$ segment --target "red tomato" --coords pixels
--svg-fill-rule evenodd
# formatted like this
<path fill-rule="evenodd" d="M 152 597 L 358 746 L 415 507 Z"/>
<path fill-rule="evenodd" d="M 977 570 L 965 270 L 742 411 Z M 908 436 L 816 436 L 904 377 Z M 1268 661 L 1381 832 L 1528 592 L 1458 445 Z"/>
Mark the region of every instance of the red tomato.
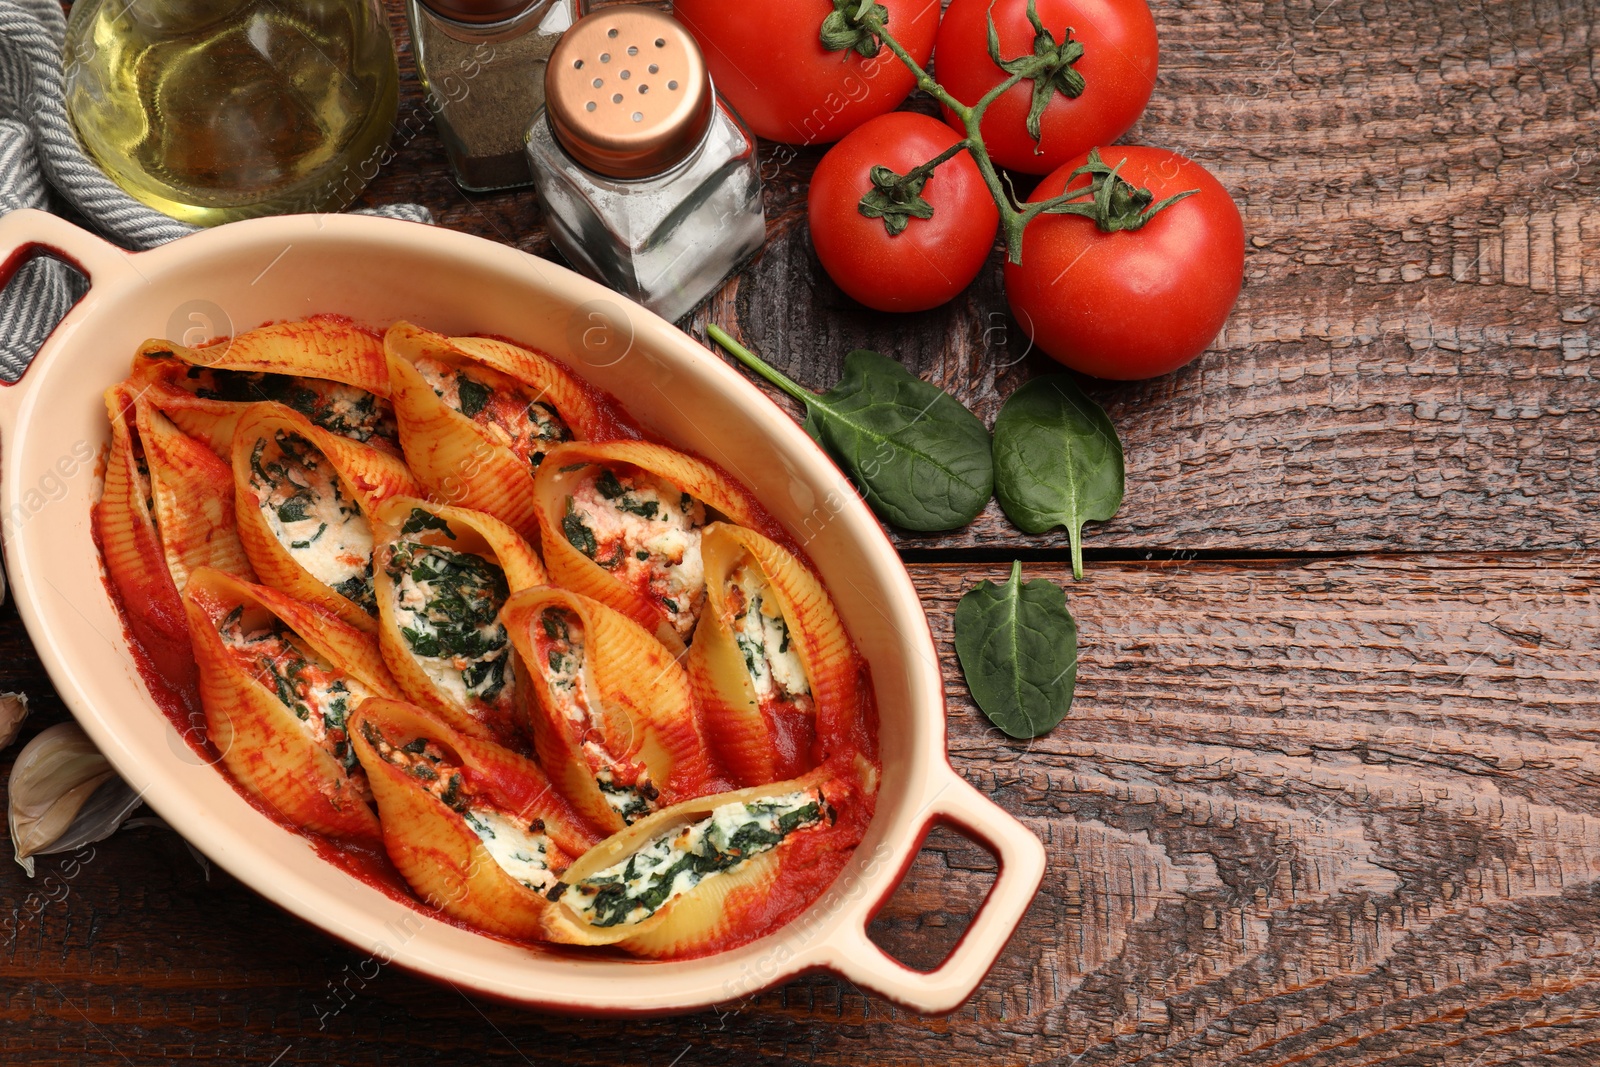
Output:
<path fill-rule="evenodd" d="M 821 26 L 834 7 L 830 0 L 676 0 L 673 12 L 699 42 L 717 89 L 759 138 L 786 143 L 811 144 L 834 142 L 870 119 L 894 110 L 916 86 L 913 74 L 885 47 L 869 60 L 853 50 L 829 52 L 820 43 Z M 877 0 L 889 11 L 888 28 L 909 53 L 923 66 L 929 61 L 939 21 L 939 0 Z"/>
<path fill-rule="evenodd" d="M 934 209 L 930 219 L 911 218 L 904 232 L 890 236 L 882 219 L 863 216 L 858 207 L 863 196 L 874 189 L 869 172 L 879 164 L 903 176 L 957 142 L 961 137 L 940 121 L 918 113 L 896 112 L 869 121 L 830 149 L 814 171 L 808 199 L 810 234 L 820 262 L 841 289 L 865 305 L 883 311 L 918 311 L 944 304 L 964 289 L 982 268 L 995 242 L 1000 214 L 971 155 L 963 152 L 941 163 L 929 177 L 920 194 Z"/>
<path fill-rule="evenodd" d="M 1025 127 L 1033 95 L 1033 81 L 1017 83 L 987 109 L 980 129 L 991 158 L 1001 167 L 1034 174 L 1046 174 L 1094 146 L 1110 144 L 1128 130 L 1144 111 L 1156 81 L 1158 48 L 1156 29 L 1146 0 L 1037 0 L 1037 14 L 1059 46 L 1068 26 L 1085 51 L 1074 67 L 1083 77 L 1086 87 L 1076 99 L 1056 92 L 1043 113 L 1037 146 Z M 1010 76 L 993 63 L 987 49 L 987 22 L 990 0 L 951 0 L 940 28 L 936 48 L 936 77 L 955 99 L 969 106 Z M 1027 0 L 994 0 L 993 13 L 1003 60 L 1033 54 L 1036 33 L 1027 16 Z M 961 124 L 946 110 L 946 119 L 959 129 Z"/>
<path fill-rule="evenodd" d="M 1099 150 L 1106 165 L 1126 159 L 1118 174 L 1136 186 L 1150 189 L 1156 202 L 1190 188 L 1199 192 L 1165 209 L 1138 230 L 1105 233 L 1091 219 L 1069 215 L 1042 215 L 1024 230 L 1021 265 L 1007 263 L 1004 285 L 1012 313 L 1037 345 L 1056 360 L 1083 373 L 1115 380 L 1143 379 L 1170 372 L 1197 357 L 1218 336 L 1243 284 L 1244 231 L 1238 210 L 1224 187 L 1200 165 L 1172 151 L 1140 146 L 1116 146 Z M 1040 183 L 1030 200 L 1042 200 L 1064 192 L 1070 172 L 1087 161 L 1082 157 L 1068 162 Z M 1091 179 L 1087 174 L 1073 181 L 1072 188 L 1087 188 Z"/>

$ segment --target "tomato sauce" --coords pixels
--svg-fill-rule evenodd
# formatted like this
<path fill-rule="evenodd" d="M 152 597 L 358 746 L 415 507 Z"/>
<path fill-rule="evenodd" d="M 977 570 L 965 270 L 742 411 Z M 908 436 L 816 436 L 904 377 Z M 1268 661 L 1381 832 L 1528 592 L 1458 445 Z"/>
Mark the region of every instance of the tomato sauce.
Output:
<path fill-rule="evenodd" d="M 784 769 L 796 776 L 823 761 L 838 773 L 828 787 L 837 818 L 828 826 L 796 833 L 778 847 L 783 850 L 778 877 L 758 892 L 737 891 L 729 895 L 730 914 L 721 934 L 677 958 L 694 958 L 721 952 L 773 932 L 791 922 L 826 893 L 850 859 L 873 817 L 880 766 L 877 751 L 877 710 L 867 663 L 851 648 L 861 682 L 855 715 L 843 709 L 805 723 L 774 715 Z M 192 670 L 177 679 L 160 667 L 138 636 L 154 622 L 169 627 L 171 619 L 150 619 L 148 602 L 132 613 L 115 581 L 102 569 L 102 582 L 122 621 L 128 646 L 151 698 L 198 758 L 217 767 L 241 797 L 265 817 L 308 840 L 316 854 L 354 879 L 424 915 L 495 940 L 570 958 L 636 959 L 613 948 L 583 948 L 514 939 L 487 932 L 432 908 L 416 896 L 384 852 L 332 839 L 289 823 L 267 803 L 228 774 L 207 735 L 205 716 Z M 771 514 L 748 487 L 715 463 L 696 455 L 723 476 L 747 504 L 751 527 L 788 550 L 816 571 L 800 543 Z M 678 447 L 644 431 L 614 398 L 575 373 L 575 380 L 606 417 L 607 440 L 632 439 Z M 699 791 L 674 797 L 681 800 L 731 790 L 731 775 L 714 764 L 700 770 Z M 510 797 L 525 792 L 528 785 L 499 781 L 489 774 L 488 791 Z M 103 555 L 95 504 L 91 518 L 95 547 Z M 340 316 L 318 316 L 306 321 L 351 322 Z M 862 788 L 860 769 L 865 762 L 872 788 Z M 514 339 L 480 334 L 517 345 Z M 186 619 L 177 620 L 187 633 Z M 379 332 L 359 327 L 378 338 Z"/>

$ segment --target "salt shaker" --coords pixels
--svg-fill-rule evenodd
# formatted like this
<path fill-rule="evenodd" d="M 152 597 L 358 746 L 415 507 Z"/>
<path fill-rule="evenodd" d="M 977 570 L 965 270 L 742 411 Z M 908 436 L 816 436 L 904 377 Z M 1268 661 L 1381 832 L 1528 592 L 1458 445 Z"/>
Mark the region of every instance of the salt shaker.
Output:
<path fill-rule="evenodd" d="M 527 145 L 552 242 L 577 269 L 632 297 L 670 321 L 685 315 L 763 243 L 765 229 L 754 137 L 717 96 L 700 50 L 683 26 L 666 14 L 638 6 L 617 6 L 588 15 L 572 26 L 551 55 L 546 75 L 545 106 L 529 129 Z"/>
<path fill-rule="evenodd" d="M 561 35 L 579 18 L 579 0 L 407 0 L 407 10 L 419 71 L 439 133 L 458 185 L 473 192 L 529 185 L 533 179 L 525 144 L 526 128 L 543 103 L 546 62 Z"/>

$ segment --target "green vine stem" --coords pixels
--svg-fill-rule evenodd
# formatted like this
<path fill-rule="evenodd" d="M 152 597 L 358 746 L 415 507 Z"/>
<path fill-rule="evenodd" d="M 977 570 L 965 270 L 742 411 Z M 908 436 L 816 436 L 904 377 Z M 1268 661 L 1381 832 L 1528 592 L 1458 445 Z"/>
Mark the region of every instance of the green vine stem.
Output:
<path fill-rule="evenodd" d="M 1090 218 L 1105 232 L 1137 230 L 1162 210 L 1199 190 L 1188 190 L 1155 203 L 1151 190 L 1135 187 L 1117 174 L 1122 163 L 1107 167 L 1095 151 L 1068 181 L 1088 173 L 1091 185 L 1038 202 L 1019 204 L 1003 182 L 981 136 L 981 120 L 994 101 L 1025 80 L 1035 84 L 1028 120 L 1029 133 L 1038 143 L 1042 113 L 1057 92 L 1075 98 L 1085 89 L 1084 78 L 1073 66 L 1083 54 L 1083 45 L 1072 38 L 1070 27 L 1059 44 L 1038 18 L 1035 0 L 1028 0 L 1027 12 L 1036 34 L 1033 54 L 1003 59 L 991 6 L 988 19 L 988 47 L 991 59 L 1009 75 L 970 106 L 956 99 L 907 51 L 887 28 L 888 10 L 875 0 L 833 0 L 834 11 L 826 17 L 820 35 L 824 46 L 836 52 L 849 48 L 869 57 L 878 53 L 874 41 L 889 49 L 915 77 L 917 86 L 960 119 L 966 137 L 935 158 L 900 177 L 886 167 L 873 167 L 874 188 L 863 197 L 859 209 L 868 218 L 882 218 L 891 236 L 904 231 L 911 218 L 930 218 L 933 210 L 919 194 L 935 167 L 964 150 L 970 154 L 999 210 L 1001 231 L 1010 262 L 1021 264 L 1023 230 L 1041 214 L 1071 214 Z"/>

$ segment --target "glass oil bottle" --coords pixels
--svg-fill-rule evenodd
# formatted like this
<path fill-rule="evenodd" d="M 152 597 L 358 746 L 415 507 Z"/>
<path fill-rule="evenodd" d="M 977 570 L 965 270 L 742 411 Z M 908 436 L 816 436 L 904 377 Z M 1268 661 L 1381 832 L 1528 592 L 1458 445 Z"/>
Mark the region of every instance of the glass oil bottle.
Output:
<path fill-rule="evenodd" d="M 264 214 L 342 209 L 354 201 L 383 160 L 396 112 L 398 79 L 393 43 L 380 0 L 77 0 L 71 11 L 65 52 L 67 108 L 83 147 L 110 177 L 137 199 L 180 220 L 205 225 Z"/>

